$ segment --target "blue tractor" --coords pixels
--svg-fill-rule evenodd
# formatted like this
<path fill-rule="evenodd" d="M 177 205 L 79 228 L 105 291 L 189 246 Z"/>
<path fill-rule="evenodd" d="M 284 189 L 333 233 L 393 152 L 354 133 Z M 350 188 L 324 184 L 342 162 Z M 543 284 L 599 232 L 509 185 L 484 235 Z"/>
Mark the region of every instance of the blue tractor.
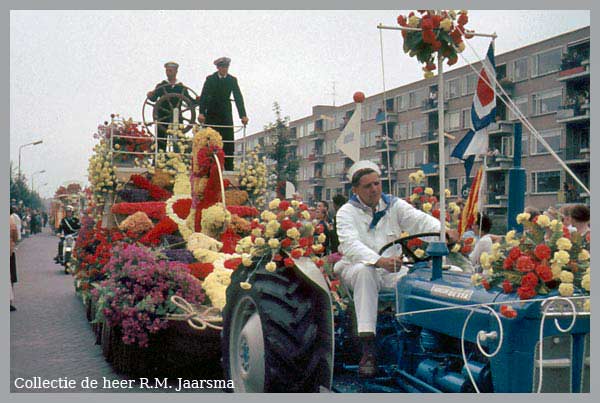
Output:
<path fill-rule="evenodd" d="M 316 392 L 321 391 L 356 392 L 589 392 L 589 350 L 590 316 L 582 308 L 582 300 L 575 298 L 568 301 L 550 296 L 515 303 L 517 296 L 473 286 L 470 273 L 443 271 L 429 260 L 415 258 L 405 244 L 411 237 L 400 240 L 407 255 L 414 257 L 409 273 L 400 280 L 392 293 L 380 294 L 377 337 L 379 371 L 375 378 L 361 379 L 356 375 L 361 354 L 351 300 L 333 301 L 326 278 L 308 258 L 297 259 L 295 269 L 270 273 L 264 267 L 237 269 L 227 290 L 227 304 L 224 310 L 223 357 L 226 376 L 234 381 L 236 392 Z M 498 314 L 502 304 L 512 305 L 517 317 L 509 318 Z M 250 277 L 252 288 L 248 291 L 239 285 Z"/>

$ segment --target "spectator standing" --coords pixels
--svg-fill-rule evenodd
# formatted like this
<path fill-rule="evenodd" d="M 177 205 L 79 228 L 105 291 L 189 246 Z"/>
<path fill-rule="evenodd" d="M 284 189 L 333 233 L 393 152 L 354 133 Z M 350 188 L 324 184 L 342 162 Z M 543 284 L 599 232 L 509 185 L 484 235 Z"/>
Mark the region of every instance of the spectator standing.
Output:
<path fill-rule="evenodd" d="M 332 228 L 331 235 L 331 239 L 330 248 L 332 253 L 338 253 L 339 241 L 337 233 L 337 212 L 347 201 L 346 197 L 340 194 L 333 196 L 332 202 L 333 200 L 334 215 Z"/>
<path fill-rule="evenodd" d="M 19 235 L 16 223 L 11 214 L 9 218 L 10 230 L 10 279 L 11 283 L 10 298 L 10 310 L 11 312 L 16 310 L 13 304 L 14 298 L 13 285 L 17 282 L 16 259 L 15 250 L 16 252 L 16 245 L 19 239 Z"/>

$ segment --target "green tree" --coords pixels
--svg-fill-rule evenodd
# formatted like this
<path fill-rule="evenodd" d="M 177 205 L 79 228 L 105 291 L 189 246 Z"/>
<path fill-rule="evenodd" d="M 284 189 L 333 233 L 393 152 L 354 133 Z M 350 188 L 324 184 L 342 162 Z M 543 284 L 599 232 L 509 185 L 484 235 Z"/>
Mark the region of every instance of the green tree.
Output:
<path fill-rule="evenodd" d="M 289 147 L 290 141 L 292 135 L 289 126 L 289 117 L 282 117 L 281 109 L 279 103 L 274 101 L 273 108 L 276 118 L 275 122 L 270 123 L 264 127 L 267 136 L 271 137 L 273 146 L 271 150 L 267 155 L 270 159 L 276 162 L 277 183 L 288 181 L 296 185 L 296 177 L 299 165 L 295 152 L 295 148 Z"/>
<path fill-rule="evenodd" d="M 32 192 L 27 185 L 27 179 L 22 173 L 20 177 L 15 171 L 12 160 L 10 163 L 10 193 L 11 203 L 14 199 L 14 202 L 19 203 L 19 201 L 23 201 L 23 206 L 35 209 L 43 209 L 43 203 L 41 198 L 37 192 Z"/>

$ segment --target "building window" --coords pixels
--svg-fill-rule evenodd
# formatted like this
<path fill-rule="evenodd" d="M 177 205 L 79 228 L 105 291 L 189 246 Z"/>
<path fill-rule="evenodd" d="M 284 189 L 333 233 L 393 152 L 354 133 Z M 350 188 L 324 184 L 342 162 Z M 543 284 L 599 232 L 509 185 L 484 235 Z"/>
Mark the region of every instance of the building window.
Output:
<path fill-rule="evenodd" d="M 407 197 L 407 191 L 406 184 L 404 183 L 396 183 L 397 189 L 397 194 L 396 192 L 397 197 L 403 198 Z"/>
<path fill-rule="evenodd" d="M 531 176 L 531 180 L 533 191 L 533 193 L 552 193 L 560 191 L 560 184 L 561 178 L 560 171 L 546 171 L 544 172 L 533 172 Z"/>
<path fill-rule="evenodd" d="M 562 53 L 562 48 L 557 48 L 533 56 L 533 76 L 538 76 L 551 73 L 560 70 Z"/>
<path fill-rule="evenodd" d="M 471 94 L 475 92 L 477 86 L 478 76 L 479 75 L 472 73 L 474 74 L 470 74 L 465 77 L 465 84 L 466 94 Z"/>
<path fill-rule="evenodd" d="M 397 101 L 398 111 L 403 111 L 408 109 L 409 107 L 409 94 L 400 94 L 396 99 Z"/>
<path fill-rule="evenodd" d="M 326 195 L 325 199 L 328 201 L 331 200 L 331 189 L 327 188 L 326 191 Z"/>
<path fill-rule="evenodd" d="M 454 130 L 459 129 L 461 128 L 461 124 L 460 120 L 461 116 L 461 112 L 462 111 L 459 110 L 455 111 L 451 111 L 445 114 L 444 116 L 445 124 L 445 128 L 448 130 Z"/>
<path fill-rule="evenodd" d="M 365 133 L 361 133 L 361 148 L 376 146 L 377 137 L 377 133 L 378 134 L 377 130 L 376 130 Z"/>
<path fill-rule="evenodd" d="M 528 77 L 528 57 L 524 57 L 513 61 L 513 81 L 517 82 L 518 81 L 526 80 Z"/>
<path fill-rule="evenodd" d="M 554 151 L 558 152 L 560 148 L 561 138 L 561 129 L 553 129 L 549 130 L 541 131 L 540 134 L 544 139 L 551 147 Z M 532 136 L 532 155 L 546 154 L 548 152 L 544 146 L 539 142 L 537 141 L 536 137 Z"/>
<path fill-rule="evenodd" d="M 406 167 L 406 151 L 399 151 L 401 152 L 397 152 L 394 156 L 393 163 L 394 169 L 398 170 L 407 168 Z"/>
<path fill-rule="evenodd" d="M 404 140 L 408 139 L 409 128 L 409 124 L 407 123 L 399 123 L 398 126 L 398 137 L 400 140 Z"/>
<path fill-rule="evenodd" d="M 420 107 L 424 98 L 425 98 L 425 94 L 424 90 L 415 90 L 417 91 L 413 91 L 408 94 L 409 99 L 408 104 L 409 102 L 409 108 L 411 108 Z"/>
<path fill-rule="evenodd" d="M 524 95 L 526 96 L 521 96 L 516 98 L 513 100 L 516 106 L 522 114 L 526 117 L 528 114 L 528 96 Z M 508 117 L 509 120 L 516 120 L 518 119 L 517 114 L 513 112 L 512 108 L 509 108 Z"/>
<path fill-rule="evenodd" d="M 513 157 L 513 141 L 514 143 L 513 137 L 509 137 L 505 136 L 501 138 L 501 155 L 509 157 Z"/>
<path fill-rule="evenodd" d="M 448 188 L 450 191 L 451 195 L 455 196 L 458 195 L 459 189 L 459 179 L 457 178 L 452 178 L 448 179 Z"/>
<path fill-rule="evenodd" d="M 461 79 L 460 77 L 447 81 L 446 83 L 446 87 L 445 98 L 448 99 L 455 98 L 461 96 L 461 89 L 460 87 Z"/>
<path fill-rule="evenodd" d="M 425 151 L 424 149 L 422 150 L 417 150 L 409 151 L 407 155 L 407 168 L 420 168 L 421 166 L 425 161 Z"/>
<path fill-rule="evenodd" d="M 562 101 L 562 89 L 559 88 L 532 95 L 533 114 L 536 115 L 554 112 L 558 110 L 561 105 Z"/>
<path fill-rule="evenodd" d="M 462 127 L 465 128 L 471 128 L 471 109 L 463 109 L 461 112 Z"/>
<path fill-rule="evenodd" d="M 418 138 L 422 137 L 425 129 L 426 122 L 424 118 L 421 119 L 413 121 L 410 122 L 411 127 L 410 129 L 409 138 Z"/>

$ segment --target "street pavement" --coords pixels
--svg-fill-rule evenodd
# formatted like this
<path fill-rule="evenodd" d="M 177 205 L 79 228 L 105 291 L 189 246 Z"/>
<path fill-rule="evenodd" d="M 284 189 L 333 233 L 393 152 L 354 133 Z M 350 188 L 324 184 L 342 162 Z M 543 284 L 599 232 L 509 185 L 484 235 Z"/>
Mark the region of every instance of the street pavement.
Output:
<path fill-rule="evenodd" d="M 10 324 L 11 346 L 10 356 L 11 378 L 11 392 L 177 392 L 179 381 L 175 379 L 169 379 L 169 387 L 162 387 L 151 389 L 139 387 L 140 380 L 131 378 L 132 382 L 127 382 L 128 377 L 115 372 L 109 363 L 104 359 L 100 346 L 95 344 L 95 336 L 86 318 L 85 308 L 81 300 L 75 293 L 72 276 L 64 274 L 63 267 L 53 262 L 57 249 L 58 238 L 46 227 L 43 232 L 29 237 L 19 243 L 17 251 L 17 263 L 18 281 L 14 286 L 16 311 L 10 313 Z M 34 382 L 40 383 L 44 380 L 54 381 L 54 385 L 37 389 Z M 182 390 L 188 392 L 219 392 L 220 390 L 203 388 Z M 90 380 L 96 380 L 98 385 L 95 389 L 81 383 L 86 377 Z M 109 388 L 104 386 L 119 380 L 124 388 Z M 61 387 L 61 378 L 63 386 L 68 386 L 69 379 L 76 388 L 60 389 L 50 387 L 55 386 Z M 222 374 L 218 373 L 213 377 L 204 379 L 222 379 Z M 32 388 L 22 387 L 25 383 Z"/>

